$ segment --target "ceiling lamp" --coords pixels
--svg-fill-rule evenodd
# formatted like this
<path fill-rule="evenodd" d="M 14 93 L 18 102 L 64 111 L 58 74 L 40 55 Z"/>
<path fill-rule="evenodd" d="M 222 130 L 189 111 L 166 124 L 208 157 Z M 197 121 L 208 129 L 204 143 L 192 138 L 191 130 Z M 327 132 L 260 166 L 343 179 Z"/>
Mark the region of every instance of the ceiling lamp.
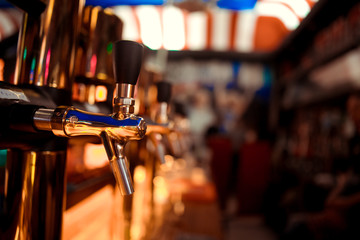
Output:
<path fill-rule="evenodd" d="M 217 3 L 218 7 L 227 9 L 236 10 L 246 10 L 253 9 L 257 1 L 255 0 L 219 0 Z"/>
<path fill-rule="evenodd" d="M 163 0 L 86 0 L 86 5 L 92 5 L 96 6 L 107 7 L 121 5 L 162 5 L 167 1 Z"/>
<path fill-rule="evenodd" d="M 183 2 L 202 2 L 198 0 L 86 0 L 86 5 L 96 5 L 100 6 L 105 7 L 120 5 L 162 5 L 166 3 L 173 3 L 180 4 Z M 218 0 L 217 2 L 217 6 L 221 8 L 229 9 L 234 10 L 242 10 L 253 9 L 256 3 L 256 0 Z M 201 1 L 207 3 L 211 2 L 215 2 L 215 0 L 203 0 Z"/>

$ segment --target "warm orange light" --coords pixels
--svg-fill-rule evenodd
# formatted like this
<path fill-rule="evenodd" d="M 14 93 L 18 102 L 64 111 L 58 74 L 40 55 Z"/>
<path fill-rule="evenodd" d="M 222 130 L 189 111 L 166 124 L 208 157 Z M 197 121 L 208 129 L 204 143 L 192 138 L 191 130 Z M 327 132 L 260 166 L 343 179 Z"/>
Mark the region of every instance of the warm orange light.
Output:
<path fill-rule="evenodd" d="M 106 153 L 104 148 L 102 144 L 91 144 L 89 143 L 85 145 L 84 156 L 84 163 L 86 168 L 89 169 L 93 169 L 97 168 L 102 167 L 108 164 L 108 161 Z"/>
<path fill-rule="evenodd" d="M 95 96 L 96 86 L 94 85 L 89 85 L 88 87 L 87 85 L 88 95 L 88 100 L 87 98 L 88 103 L 92 105 L 95 104 Z"/>
<path fill-rule="evenodd" d="M 205 173 L 204 170 L 205 169 L 199 168 L 194 168 L 192 171 L 191 176 L 192 182 L 197 185 L 203 185 L 207 182 L 207 178 Z"/>
<path fill-rule="evenodd" d="M 174 157 L 171 155 L 165 155 L 165 158 L 166 162 L 173 163 L 174 161 Z"/>
<path fill-rule="evenodd" d="M 180 158 L 176 160 L 174 165 L 175 167 L 175 169 L 179 170 L 183 170 L 185 169 L 187 164 L 186 162 L 187 161 L 181 158 Z"/>
<path fill-rule="evenodd" d="M 162 204 L 166 202 L 169 198 L 169 192 L 167 186 L 166 180 L 161 176 L 157 176 L 153 179 L 154 187 L 154 199 L 155 203 Z"/>
<path fill-rule="evenodd" d="M 141 183 L 145 181 L 146 175 L 146 170 L 144 166 L 143 166 L 140 165 L 136 167 L 134 171 L 134 179 L 135 183 Z"/>
<path fill-rule="evenodd" d="M 3 72 L 4 74 L 4 68 L 5 64 L 3 59 L 0 59 L 0 81 L 4 81 Z"/>
<path fill-rule="evenodd" d="M 133 206 L 131 215 L 132 215 L 131 223 L 131 227 L 130 231 L 131 239 L 137 240 L 139 239 L 143 239 L 145 232 L 145 226 L 146 220 L 149 216 L 149 206 L 147 203 L 147 199 L 148 193 L 146 177 L 146 170 L 144 166 L 138 165 L 134 170 L 134 187 L 136 190 L 133 196 Z"/>
<path fill-rule="evenodd" d="M 160 176 L 156 176 L 153 180 L 154 185 L 160 187 L 164 186 L 166 183 L 165 184 L 165 180 L 164 178 Z"/>
<path fill-rule="evenodd" d="M 154 190 L 154 199 L 155 203 L 159 204 L 163 204 L 167 202 L 169 197 L 169 192 L 166 187 L 156 187 Z"/>
<path fill-rule="evenodd" d="M 95 96 L 96 102 L 102 102 L 106 101 L 107 97 L 107 88 L 105 86 L 99 85 L 98 87 L 97 85 L 95 92 Z"/>
<path fill-rule="evenodd" d="M 181 201 L 177 202 L 176 202 L 173 207 L 174 213 L 178 216 L 180 216 L 184 214 L 185 210 L 185 206 L 183 202 Z"/>

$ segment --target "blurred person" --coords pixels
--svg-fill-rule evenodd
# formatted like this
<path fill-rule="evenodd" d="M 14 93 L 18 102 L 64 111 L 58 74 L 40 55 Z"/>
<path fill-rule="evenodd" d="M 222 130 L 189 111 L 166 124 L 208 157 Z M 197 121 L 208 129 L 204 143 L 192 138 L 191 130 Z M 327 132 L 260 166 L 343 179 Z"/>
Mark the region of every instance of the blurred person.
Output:
<path fill-rule="evenodd" d="M 215 185 L 220 210 L 225 213 L 227 206 L 227 201 L 228 201 L 231 189 L 230 188 L 230 178 L 232 171 L 232 161 L 233 151 L 232 147 L 231 140 L 229 136 L 220 131 L 219 126 L 214 125 L 209 128 L 206 134 L 206 145 L 210 152 L 210 165 L 211 177 Z"/>
<path fill-rule="evenodd" d="M 270 180 L 271 165 L 270 164 L 271 148 L 269 143 L 266 139 L 262 138 L 261 134 L 259 131 L 259 126 L 253 126 L 251 123 L 245 126 L 244 141 L 238 152 L 238 163 L 236 169 L 236 175 L 237 179 L 236 184 L 236 193 L 238 204 L 238 214 L 259 214 L 262 210 L 263 199 Z"/>
<path fill-rule="evenodd" d="M 216 117 L 214 113 L 214 110 L 211 105 L 211 97 L 209 92 L 205 89 L 199 89 L 192 97 L 191 103 L 188 116 L 189 117 L 190 129 L 193 135 L 195 147 L 195 151 L 202 156 L 202 151 L 205 145 L 205 135 L 210 126 L 214 125 L 216 121 Z"/>

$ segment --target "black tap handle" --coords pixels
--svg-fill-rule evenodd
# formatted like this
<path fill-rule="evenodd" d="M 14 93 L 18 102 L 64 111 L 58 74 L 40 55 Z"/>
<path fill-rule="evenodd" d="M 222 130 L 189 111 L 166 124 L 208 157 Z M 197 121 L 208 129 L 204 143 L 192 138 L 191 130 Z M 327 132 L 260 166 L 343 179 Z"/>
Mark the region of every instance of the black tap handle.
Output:
<path fill-rule="evenodd" d="M 157 83 L 157 101 L 160 102 L 164 102 L 169 103 L 171 98 L 172 91 L 172 87 L 171 83 L 163 81 Z"/>
<path fill-rule="evenodd" d="M 130 41 L 121 40 L 114 43 L 113 46 L 113 63 L 114 75 L 116 83 L 122 83 L 127 84 L 136 85 L 141 66 L 142 62 L 144 47 L 140 44 L 136 42 Z"/>

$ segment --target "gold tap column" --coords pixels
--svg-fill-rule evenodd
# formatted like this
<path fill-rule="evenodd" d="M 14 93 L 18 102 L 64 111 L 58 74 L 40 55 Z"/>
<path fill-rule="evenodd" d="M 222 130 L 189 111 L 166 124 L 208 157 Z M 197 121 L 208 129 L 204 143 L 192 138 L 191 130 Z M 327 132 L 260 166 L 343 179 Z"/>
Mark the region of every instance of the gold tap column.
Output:
<path fill-rule="evenodd" d="M 43 134 L 43 138 L 39 134 L 34 136 L 34 140 L 28 142 L 20 149 L 13 148 L 8 151 L 5 181 L 0 183 L 6 188 L 3 201 L 5 203 L 0 210 L 0 239 L 61 239 L 62 223 L 62 215 L 65 204 L 66 188 L 65 175 L 67 140 Z M 20 87 L 24 85 L 41 93 L 43 100 L 30 103 L 42 106 L 53 105 L 71 105 L 71 90 L 73 78 L 75 55 L 75 45 L 79 22 L 85 0 L 45 0 L 44 4 L 45 8 L 41 11 L 24 13 L 23 23 L 19 33 L 17 60 L 15 72 L 14 83 Z M 6 147 L 0 145 L 0 149 Z M 19 142 L 23 141 L 19 137 Z"/>
<path fill-rule="evenodd" d="M 77 33 L 79 27 L 81 14 L 85 0 L 48 0 L 47 6 L 44 12 L 37 16 L 32 15 L 25 13 L 19 37 L 17 60 L 14 81 L 15 85 L 28 84 L 39 86 L 45 86 L 58 89 L 64 89 L 70 91 L 72 86 L 75 56 L 75 45 Z"/>

